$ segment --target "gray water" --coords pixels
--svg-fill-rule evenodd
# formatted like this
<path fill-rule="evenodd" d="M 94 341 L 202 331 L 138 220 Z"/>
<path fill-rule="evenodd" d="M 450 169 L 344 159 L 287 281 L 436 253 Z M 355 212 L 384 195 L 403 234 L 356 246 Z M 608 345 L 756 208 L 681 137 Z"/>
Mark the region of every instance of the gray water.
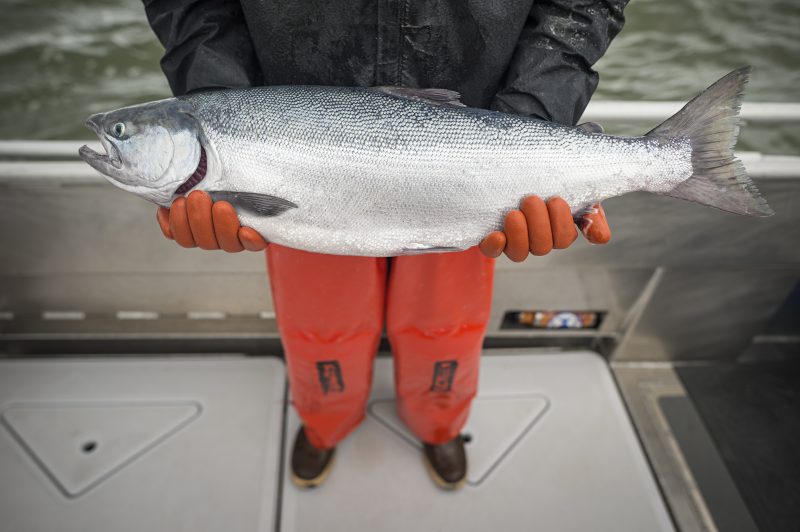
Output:
<path fill-rule="evenodd" d="M 133 0 L 114 2 L 91 0 L 73 1 L 0 0 L 0 138 L 61 139 L 88 139 L 92 136 L 81 124 L 90 113 L 169 96 L 169 90 L 158 66 L 163 50 L 146 23 L 141 3 Z M 800 0 L 633 0 L 626 10 L 627 24 L 604 58 L 595 66 L 602 76 L 596 99 L 653 100 L 687 100 L 731 69 L 748 64 L 754 68 L 746 99 L 750 101 L 800 101 Z M 738 148 L 793 155 L 800 152 L 800 125 L 775 127 L 745 126 Z M 621 134 L 637 134 L 646 130 L 641 126 L 616 126 L 608 130 Z"/>

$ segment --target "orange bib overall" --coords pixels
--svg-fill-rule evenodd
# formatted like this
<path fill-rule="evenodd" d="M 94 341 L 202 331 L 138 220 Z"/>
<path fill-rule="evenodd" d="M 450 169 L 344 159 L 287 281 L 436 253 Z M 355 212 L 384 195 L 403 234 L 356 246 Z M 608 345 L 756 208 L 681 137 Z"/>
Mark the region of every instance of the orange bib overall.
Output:
<path fill-rule="evenodd" d="M 490 311 L 494 260 L 485 258 L 476 247 L 464 252 L 419 255 L 394 258 L 348 257 L 311 253 L 271 244 L 266 252 L 275 310 L 284 348 L 293 403 L 304 424 L 309 441 L 318 448 L 333 448 L 364 419 L 372 378 L 372 365 L 385 321 L 394 357 L 394 375 L 400 417 L 421 441 L 433 444 L 445 443 L 458 435 L 466 421 L 472 399 L 477 391 L 479 358 Z"/>

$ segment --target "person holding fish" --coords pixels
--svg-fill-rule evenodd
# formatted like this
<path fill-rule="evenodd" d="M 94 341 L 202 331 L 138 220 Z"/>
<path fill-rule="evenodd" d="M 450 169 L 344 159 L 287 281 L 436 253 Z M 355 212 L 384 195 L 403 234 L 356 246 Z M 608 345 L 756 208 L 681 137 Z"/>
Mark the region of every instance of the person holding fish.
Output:
<path fill-rule="evenodd" d="M 297 486 L 318 486 L 331 470 L 335 448 L 363 419 L 370 388 L 372 362 L 385 324 L 393 352 L 399 415 L 423 444 L 426 467 L 437 485 L 454 490 L 464 484 L 468 465 L 461 432 L 477 389 L 479 359 L 490 310 L 494 261 L 502 252 L 516 262 L 570 246 L 577 237 L 576 224 L 591 243 L 607 243 L 611 234 L 600 204 L 574 220 L 570 207 L 561 198 L 529 196 L 505 217 L 503 230 L 488 233 L 478 246 L 461 252 L 412 254 L 389 258 L 320 254 L 269 243 L 254 229 L 241 226 L 234 206 L 196 190 L 157 211 L 157 220 L 165 236 L 182 246 L 231 252 L 266 250 L 275 310 L 286 357 L 292 400 L 303 424 L 295 439 L 291 460 L 292 477 Z M 576 124 L 598 84 L 598 74 L 591 69 L 623 26 L 625 0 L 582 2 L 571 0 L 466 1 L 459 0 L 404 2 L 397 1 L 261 2 L 249 0 L 144 0 L 148 20 L 166 50 L 161 65 L 175 96 L 211 90 L 271 85 L 304 85 L 423 88 L 458 90 L 465 105 L 523 115 L 569 125 Z"/>

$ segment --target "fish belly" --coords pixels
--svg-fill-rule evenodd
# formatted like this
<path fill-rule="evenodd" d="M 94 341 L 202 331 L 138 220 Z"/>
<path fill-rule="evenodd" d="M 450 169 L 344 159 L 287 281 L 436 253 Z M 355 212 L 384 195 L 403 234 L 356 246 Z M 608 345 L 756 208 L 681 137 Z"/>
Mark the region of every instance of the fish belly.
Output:
<path fill-rule="evenodd" d="M 277 166 L 273 159 L 264 166 L 290 168 L 277 179 L 275 175 L 256 177 L 246 189 L 259 191 L 259 183 L 274 183 L 265 193 L 285 197 L 299 206 L 275 217 L 260 217 L 244 213 L 239 215 L 242 223 L 256 229 L 269 240 L 287 246 L 316 252 L 345 255 L 392 256 L 441 249 L 466 249 L 477 244 L 490 232 L 502 228 L 505 214 L 519 206 L 521 199 L 532 194 L 545 198 L 561 196 L 577 215 L 594 203 L 632 191 L 644 190 L 654 192 L 668 191 L 691 174 L 686 164 L 675 163 L 677 155 L 690 158 L 675 148 L 628 146 L 623 153 L 572 154 L 545 149 L 535 150 L 522 157 L 517 153 L 483 153 L 457 161 L 445 154 L 427 159 L 409 155 L 392 157 L 339 154 L 323 160 L 305 161 L 293 168 L 284 161 Z"/>

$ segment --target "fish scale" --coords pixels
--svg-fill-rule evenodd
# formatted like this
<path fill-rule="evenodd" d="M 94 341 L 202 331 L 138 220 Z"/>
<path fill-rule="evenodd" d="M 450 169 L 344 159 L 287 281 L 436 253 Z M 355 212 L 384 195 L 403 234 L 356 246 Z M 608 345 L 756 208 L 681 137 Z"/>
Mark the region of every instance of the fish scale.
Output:
<path fill-rule="evenodd" d="M 454 92 L 438 89 L 283 86 L 204 92 L 90 116 L 87 123 L 98 135 L 107 155 L 81 147 L 80 155 L 117 186 L 164 206 L 188 190 L 206 190 L 213 199 L 232 202 L 243 226 L 253 227 L 269 241 L 303 250 L 344 255 L 385 256 L 464 249 L 476 245 L 491 231 L 501 229 L 505 215 L 529 195 L 564 198 L 576 218 L 599 201 L 633 191 L 644 191 L 688 200 L 739 214 L 764 217 L 772 213 L 732 152 L 738 133 L 738 112 L 749 70 L 745 68 L 729 73 L 648 134 L 640 137 L 618 137 L 515 115 L 464 107 Z"/>
<path fill-rule="evenodd" d="M 523 117 L 461 107 L 435 106 L 369 89 L 284 86 L 198 94 L 183 98 L 197 110 L 196 116 L 224 171 L 217 179 L 207 179 L 197 188 L 245 191 L 286 198 L 299 206 L 273 219 L 240 212 L 241 222 L 256 229 L 272 242 L 323 252 L 368 255 L 394 255 L 427 248 L 467 248 L 477 244 L 488 232 L 501 228 L 504 216 L 527 195 L 562 196 L 576 214 L 598 201 L 633 190 L 666 191 L 691 176 L 691 148 L 687 143 L 646 137 L 627 139 L 595 134 Z"/>

